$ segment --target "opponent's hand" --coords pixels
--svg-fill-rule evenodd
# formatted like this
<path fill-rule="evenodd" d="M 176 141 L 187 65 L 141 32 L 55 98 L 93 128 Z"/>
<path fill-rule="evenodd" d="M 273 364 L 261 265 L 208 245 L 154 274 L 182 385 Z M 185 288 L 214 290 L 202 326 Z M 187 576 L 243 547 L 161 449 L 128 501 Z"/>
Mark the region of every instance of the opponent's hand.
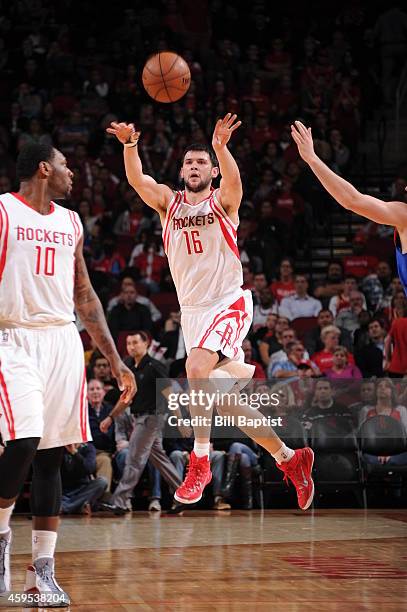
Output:
<path fill-rule="evenodd" d="M 120 397 L 120 401 L 127 404 L 130 403 L 135 394 L 137 390 L 136 380 L 133 374 L 129 368 L 121 361 L 116 364 L 111 364 L 112 373 L 118 382 L 119 388 L 122 393 Z"/>
<path fill-rule="evenodd" d="M 212 140 L 212 146 L 215 151 L 220 150 L 226 146 L 230 139 L 234 131 L 239 128 L 242 122 L 240 121 L 236 121 L 238 115 L 229 113 L 222 119 L 219 119 L 216 124 L 215 127 Z"/>
<path fill-rule="evenodd" d="M 123 144 L 130 142 L 135 142 L 139 139 L 141 132 L 135 130 L 135 127 L 133 123 L 128 124 L 123 122 L 119 123 L 111 122 L 110 127 L 106 128 L 107 133 L 114 135 L 119 141 Z"/>
<path fill-rule="evenodd" d="M 291 125 L 291 134 L 294 140 L 297 145 L 299 153 L 302 158 L 305 162 L 309 164 L 317 157 L 314 150 L 311 128 L 307 128 L 299 121 L 295 121 L 295 123 Z"/>

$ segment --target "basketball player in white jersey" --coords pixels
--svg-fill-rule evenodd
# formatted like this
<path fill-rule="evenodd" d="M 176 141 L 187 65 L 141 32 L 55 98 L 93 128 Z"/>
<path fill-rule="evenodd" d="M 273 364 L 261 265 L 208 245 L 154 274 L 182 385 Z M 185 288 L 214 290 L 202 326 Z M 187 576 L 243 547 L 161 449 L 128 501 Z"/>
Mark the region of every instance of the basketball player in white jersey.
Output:
<path fill-rule="evenodd" d="M 251 291 L 242 291 L 243 278 L 236 238 L 239 220 L 238 212 L 242 196 L 242 186 L 238 167 L 227 145 L 233 133 L 242 124 L 230 113 L 216 123 L 212 141 L 214 151 L 202 144 L 190 145 L 185 151 L 180 172 L 186 190 L 175 192 L 164 184 L 159 184 L 150 176 L 144 174 L 137 146 L 140 135 L 131 124 L 113 122 L 107 132 L 115 135 L 124 146 L 124 162 L 128 181 L 146 203 L 159 213 L 163 229 L 163 241 L 181 308 L 181 323 L 187 351 L 186 369 L 190 387 L 200 389 L 210 378 L 221 377 L 248 379 L 253 375 L 253 366 L 245 364 L 241 344 L 249 330 L 252 319 L 252 304 Z M 307 509 L 313 500 L 314 488 L 311 476 L 313 453 L 309 448 L 294 450 L 287 448 L 270 427 L 253 428 L 248 426 L 243 428 L 245 433 L 270 452 L 276 460 L 278 466 L 296 486 L 299 505 L 303 509 Z M 195 441 L 187 476 L 175 494 L 175 500 L 185 504 L 195 503 L 202 497 L 203 489 L 211 480 L 209 460 L 210 425 L 194 427 Z M 190 406 L 191 415 L 210 417 L 205 421 L 210 423 L 211 412 L 206 404 Z M 242 406 L 232 406 L 234 413 L 260 418 L 261 414 L 248 406 Z M 220 189 L 212 189 L 212 181 L 221 173 Z M 218 412 L 230 412 L 230 407 L 218 406 Z"/>
<path fill-rule="evenodd" d="M 61 607 L 69 605 L 69 598 L 59 586 L 54 577 L 54 556 L 61 503 L 60 467 L 65 445 L 91 440 L 88 422 L 83 348 L 75 323 L 74 309 L 102 353 L 108 358 L 125 400 L 130 400 L 135 392 L 134 376 L 121 361 L 107 326 L 99 299 L 91 286 L 82 252 L 83 230 L 78 214 L 57 204 L 52 200 L 67 198 L 71 192 L 73 176 L 62 153 L 49 145 L 31 144 L 22 149 L 17 160 L 17 173 L 20 183 L 19 193 L 0 194 L 0 432 L 6 447 L 0 459 L 0 593 L 7 602 L 7 592 L 11 589 L 9 562 L 11 534 L 9 523 L 15 500 L 21 490 L 31 465 L 33 469 L 31 500 L 33 519 L 32 544 L 32 564 L 27 569 L 25 590 L 31 594 L 31 607 Z"/>

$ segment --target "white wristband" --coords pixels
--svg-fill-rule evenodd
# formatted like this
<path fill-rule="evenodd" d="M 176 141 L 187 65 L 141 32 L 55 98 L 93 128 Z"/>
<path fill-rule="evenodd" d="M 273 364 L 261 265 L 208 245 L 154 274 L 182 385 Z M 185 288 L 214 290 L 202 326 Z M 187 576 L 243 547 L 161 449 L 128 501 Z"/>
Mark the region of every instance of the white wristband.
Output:
<path fill-rule="evenodd" d="M 134 142 L 124 143 L 124 145 L 123 146 L 127 148 L 131 148 L 137 146 L 138 142 L 138 140 Z"/>

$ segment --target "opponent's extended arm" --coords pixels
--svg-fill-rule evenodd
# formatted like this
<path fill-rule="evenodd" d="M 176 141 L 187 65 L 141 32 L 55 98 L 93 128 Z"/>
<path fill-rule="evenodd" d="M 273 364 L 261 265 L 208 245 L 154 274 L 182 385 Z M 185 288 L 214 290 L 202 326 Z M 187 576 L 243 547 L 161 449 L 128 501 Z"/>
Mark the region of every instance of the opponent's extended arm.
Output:
<path fill-rule="evenodd" d="M 139 156 L 137 143 L 140 137 L 140 132 L 135 131 L 134 124 L 118 123 L 112 122 L 110 127 L 105 130 L 110 134 L 114 135 L 124 145 L 124 161 L 127 180 L 147 205 L 159 212 L 165 214 L 167 206 L 173 196 L 172 190 L 166 185 L 157 183 L 152 177 L 143 173 L 142 164 Z"/>
<path fill-rule="evenodd" d="M 343 207 L 369 219 L 377 223 L 403 228 L 407 227 L 407 207 L 405 203 L 399 202 L 385 202 L 374 197 L 361 193 L 347 181 L 333 172 L 314 152 L 311 128 L 306 128 L 301 122 L 297 121 L 291 127 L 291 134 L 298 147 L 299 153 L 325 188 L 336 201 Z"/>
<path fill-rule="evenodd" d="M 234 131 L 241 125 L 241 121 L 236 121 L 237 116 L 229 113 L 223 118 L 217 121 L 213 134 L 212 145 L 217 157 L 219 163 L 221 178 L 219 193 L 222 206 L 227 213 L 238 211 L 241 201 L 243 193 L 239 168 L 227 145 Z"/>
<path fill-rule="evenodd" d="M 119 388 L 123 391 L 121 398 L 123 402 L 129 402 L 136 392 L 136 385 L 133 373 L 131 372 L 121 360 L 106 322 L 103 309 L 99 299 L 91 284 L 83 255 L 83 236 L 77 246 L 75 254 L 75 266 L 74 299 L 75 309 L 86 329 L 99 349 L 108 360 L 111 366 L 112 372 L 119 384 Z"/>

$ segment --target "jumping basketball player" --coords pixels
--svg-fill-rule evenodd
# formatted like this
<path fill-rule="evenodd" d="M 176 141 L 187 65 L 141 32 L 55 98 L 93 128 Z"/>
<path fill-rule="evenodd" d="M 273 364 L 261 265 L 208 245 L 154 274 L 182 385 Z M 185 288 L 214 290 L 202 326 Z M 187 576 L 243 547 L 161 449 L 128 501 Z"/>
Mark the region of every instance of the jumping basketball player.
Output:
<path fill-rule="evenodd" d="M 9 557 L 11 538 L 9 523 L 15 500 L 21 490 L 31 464 L 33 468 L 31 499 L 33 519 L 32 544 L 32 563 L 27 570 L 25 588 L 31 595 L 31 607 L 61 607 L 69 605 L 69 599 L 54 578 L 54 555 L 61 502 L 60 466 L 65 445 L 91 440 L 88 422 L 83 348 L 75 323 L 74 308 L 100 350 L 107 358 L 123 392 L 122 398 L 128 402 L 135 393 L 134 376 L 121 361 L 107 326 L 99 299 L 91 286 L 82 252 L 83 230 L 78 214 L 52 202 L 68 197 L 71 191 L 73 174 L 69 169 L 62 153 L 49 145 L 31 144 L 22 149 L 17 160 L 17 174 L 21 183 L 19 193 L 7 193 L 0 196 L 0 432 L 6 447 L 0 459 L 0 594 L 6 598 L 10 587 Z"/>
<path fill-rule="evenodd" d="M 394 226 L 395 230 L 395 244 L 398 273 L 405 292 L 407 296 L 407 203 L 394 201 L 386 202 L 374 197 L 361 193 L 347 181 L 334 173 L 315 153 L 312 136 L 311 128 L 306 128 L 300 121 L 296 121 L 291 127 L 292 136 L 298 147 L 299 152 L 302 158 L 309 166 L 324 187 L 341 206 L 377 223 Z"/>
<path fill-rule="evenodd" d="M 128 181 L 146 203 L 159 213 L 163 228 L 163 241 L 182 312 L 181 321 L 187 352 L 186 370 L 191 389 L 202 387 L 212 377 L 251 378 L 254 367 L 245 363 L 241 344 L 249 330 L 252 319 L 252 303 L 251 292 L 242 290 L 242 270 L 236 239 L 239 220 L 238 212 L 242 196 L 242 186 L 238 167 L 226 144 L 242 122 L 236 122 L 236 115 L 228 114 L 215 125 L 212 143 L 216 156 L 210 148 L 201 144 L 189 145 L 182 160 L 181 174 L 186 190 L 176 192 L 143 173 L 137 145 L 140 136 L 133 124 L 112 123 L 107 133 L 114 134 L 124 146 L 124 162 Z M 311 476 L 313 453 L 309 448 L 294 450 L 287 448 L 270 427 L 253 428 L 248 426 L 241 429 L 272 454 L 280 468 L 296 487 L 299 505 L 303 509 L 307 509 L 313 500 L 314 488 Z M 197 502 L 211 479 L 209 456 L 210 425 L 194 427 L 195 441 L 187 476 L 175 494 L 175 499 L 181 503 L 190 504 Z M 209 416 L 204 422 L 210 422 L 211 410 L 203 404 L 190 407 L 191 416 Z M 259 418 L 263 416 L 248 406 L 244 407 L 233 406 L 234 413 Z M 220 173 L 222 177 L 219 189 L 213 190 L 212 181 Z M 230 412 L 230 407 L 220 406 L 217 411 Z"/>

